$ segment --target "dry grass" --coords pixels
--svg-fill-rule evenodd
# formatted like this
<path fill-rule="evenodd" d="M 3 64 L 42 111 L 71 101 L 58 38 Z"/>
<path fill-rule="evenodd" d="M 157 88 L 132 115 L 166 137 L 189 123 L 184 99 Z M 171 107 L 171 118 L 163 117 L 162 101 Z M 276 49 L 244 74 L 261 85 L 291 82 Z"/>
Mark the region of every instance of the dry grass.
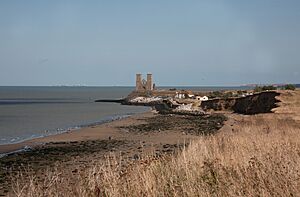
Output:
<path fill-rule="evenodd" d="M 233 130 L 224 130 L 216 135 L 203 137 L 193 143 L 179 154 L 158 159 L 151 157 L 145 158 L 125 169 L 120 166 L 117 158 L 108 159 L 103 163 L 86 170 L 72 179 L 60 175 L 60 169 L 53 172 L 48 172 L 44 182 L 37 182 L 34 176 L 24 184 L 21 176 L 15 180 L 13 196 L 300 196 L 300 151 L 299 124 L 293 118 L 297 117 L 295 109 L 299 104 L 297 99 L 282 96 L 283 102 L 275 114 L 269 114 L 250 116 L 231 115 L 237 122 Z M 290 108 L 289 115 L 281 113 L 284 108 Z M 294 96 L 299 94 L 298 90 Z"/>
<path fill-rule="evenodd" d="M 288 115 L 292 118 L 298 121 L 300 121 L 300 89 L 295 90 L 297 91 L 278 91 L 282 94 L 277 98 L 281 101 L 283 102 L 279 103 L 280 108 L 275 108 L 274 111 L 275 113 Z"/>

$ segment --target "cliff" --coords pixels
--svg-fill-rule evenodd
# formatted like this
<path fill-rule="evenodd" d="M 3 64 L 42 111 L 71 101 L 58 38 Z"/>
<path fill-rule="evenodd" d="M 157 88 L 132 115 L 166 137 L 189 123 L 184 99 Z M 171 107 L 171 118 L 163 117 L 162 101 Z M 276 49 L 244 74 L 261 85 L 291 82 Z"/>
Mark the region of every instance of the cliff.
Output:
<path fill-rule="evenodd" d="M 258 94 L 249 95 L 245 97 L 234 98 L 222 99 L 214 99 L 206 101 L 201 102 L 201 108 L 206 111 L 211 109 L 216 111 L 223 110 L 227 110 L 242 114 L 248 114 L 269 113 L 273 108 L 277 107 L 276 103 L 280 101 L 275 98 L 280 95 L 280 93 L 273 91 L 265 91 L 267 92 L 256 93 Z"/>

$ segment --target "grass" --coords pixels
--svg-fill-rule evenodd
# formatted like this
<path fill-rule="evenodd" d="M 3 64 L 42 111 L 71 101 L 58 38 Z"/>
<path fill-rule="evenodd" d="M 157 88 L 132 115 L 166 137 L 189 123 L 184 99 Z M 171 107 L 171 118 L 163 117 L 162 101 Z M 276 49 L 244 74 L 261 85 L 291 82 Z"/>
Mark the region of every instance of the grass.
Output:
<path fill-rule="evenodd" d="M 25 181 L 21 173 L 14 181 L 13 192 L 12 196 L 300 196 L 300 141 L 299 134 L 300 128 L 298 120 L 299 112 L 294 110 L 298 107 L 299 91 L 287 95 L 283 95 L 279 98 L 283 101 L 275 114 L 269 114 L 248 116 L 232 115 L 236 123 L 231 127 L 224 129 L 216 134 L 201 137 L 182 150 L 178 155 L 168 156 L 158 158 L 151 156 L 146 156 L 140 160 L 131 163 L 125 168 L 120 165 L 119 158 L 115 156 L 108 157 L 105 161 L 83 171 L 72 178 L 61 176 L 61 169 L 46 172 L 44 182 L 37 182 L 34 176 Z M 289 109 L 288 113 L 283 113 L 284 109 Z"/>

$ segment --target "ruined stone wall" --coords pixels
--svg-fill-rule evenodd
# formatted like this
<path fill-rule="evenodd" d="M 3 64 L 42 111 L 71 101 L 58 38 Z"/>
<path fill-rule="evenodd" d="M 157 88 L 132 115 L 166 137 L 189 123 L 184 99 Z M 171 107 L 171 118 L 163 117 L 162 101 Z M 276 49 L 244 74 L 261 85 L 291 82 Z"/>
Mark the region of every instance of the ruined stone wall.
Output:
<path fill-rule="evenodd" d="M 147 80 L 142 79 L 142 75 L 140 74 L 136 74 L 136 90 L 137 92 L 148 91 L 152 91 L 153 89 L 153 85 L 152 74 L 147 74 Z"/>

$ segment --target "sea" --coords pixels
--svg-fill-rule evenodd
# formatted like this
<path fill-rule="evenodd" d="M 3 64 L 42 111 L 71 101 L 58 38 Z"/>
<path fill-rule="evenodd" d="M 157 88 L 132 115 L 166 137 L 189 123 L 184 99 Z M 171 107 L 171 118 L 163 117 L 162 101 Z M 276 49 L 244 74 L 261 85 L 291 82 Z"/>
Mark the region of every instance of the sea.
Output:
<path fill-rule="evenodd" d="M 17 143 L 29 139 L 62 133 L 68 131 L 78 129 L 92 125 L 102 124 L 102 123 L 126 117 L 135 114 L 150 111 L 149 107 L 121 105 L 117 103 L 96 103 L 95 100 L 102 99 L 117 99 L 126 97 L 130 92 L 134 90 L 134 87 L 92 87 L 64 86 L 42 87 L 26 87 L 0 86 L 0 144 L 6 144 Z M 233 87 L 176 87 L 182 89 L 205 90 L 211 90 L 234 89 Z"/>
<path fill-rule="evenodd" d="M 126 97 L 135 87 L 0 87 L 0 144 L 6 144 L 17 143 L 29 139 L 41 137 L 49 135 L 57 134 L 72 130 L 78 129 L 92 125 L 99 124 L 143 112 L 148 111 L 149 107 L 133 106 L 127 106 L 116 103 L 96 103 L 95 100 L 100 99 L 116 99 Z"/>

